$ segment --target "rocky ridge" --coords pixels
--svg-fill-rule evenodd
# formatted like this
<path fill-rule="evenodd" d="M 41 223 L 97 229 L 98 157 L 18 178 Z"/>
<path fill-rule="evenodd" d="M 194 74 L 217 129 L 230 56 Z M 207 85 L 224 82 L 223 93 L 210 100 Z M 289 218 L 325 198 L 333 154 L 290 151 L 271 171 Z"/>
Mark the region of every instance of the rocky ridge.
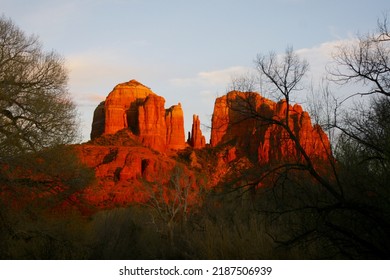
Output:
<path fill-rule="evenodd" d="M 188 187 L 191 203 L 199 202 L 199 190 L 213 188 L 228 178 L 235 178 L 246 169 L 268 164 L 301 161 L 302 157 L 293 142 L 286 134 L 285 130 L 273 121 L 283 121 L 288 116 L 288 125 L 313 161 L 326 161 L 330 153 L 329 140 L 320 127 L 312 124 L 309 116 L 300 105 L 288 106 L 285 101 L 274 102 L 256 93 L 248 93 L 233 91 L 216 99 L 213 112 L 210 144 L 207 144 L 201 130 L 199 117 L 194 114 L 192 128 L 186 143 L 184 139 L 184 120 L 182 108 L 180 103 L 165 110 L 165 99 L 135 80 L 117 85 L 110 93 L 105 100 L 95 108 L 90 142 L 75 146 L 82 162 L 95 170 L 96 182 L 84 191 L 84 197 L 92 204 L 98 207 L 112 207 L 112 205 L 124 205 L 134 202 L 144 202 L 160 188 L 169 200 L 169 194 L 172 190 L 172 178 L 177 176 L 178 171 L 185 180 L 181 187 Z M 272 121 L 265 121 L 258 118 L 248 118 L 248 112 Z"/>

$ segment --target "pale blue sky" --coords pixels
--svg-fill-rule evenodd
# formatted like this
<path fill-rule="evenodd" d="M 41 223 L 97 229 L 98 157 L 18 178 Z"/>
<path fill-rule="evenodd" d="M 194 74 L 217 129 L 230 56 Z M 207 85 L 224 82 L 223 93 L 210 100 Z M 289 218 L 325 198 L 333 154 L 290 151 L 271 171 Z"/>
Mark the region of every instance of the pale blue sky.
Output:
<path fill-rule="evenodd" d="M 304 0 L 274 0 L 270 1 L 248 0 L 149 1 L 133 0 L 72 0 L 64 1 L 42 0 L 0 0 L 0 12 L 11 19 L 28 34 L 34 33 L 40 37 L 45 49 L 54 49 L 64 57 L 70 73 L 69 88 L 79 106 L 84 140 L 88 140 L 94 107 L 101 102 L 116 84 L 135 79 L 148 86 L 156 93 L 166 98 L 166 108 L 181 101 L 185 114 L 186 131 L 190 129 L 193 114 L 199 114 L 202 124 L 209 125 L 215 97 L 224 94 L 232 75 L 242 73 L 253 66 L 253 60 L 257 54 L 270 51 L 283 52 L 286 46 L 292 46 L 312 64 L 312 74 L 319 74 L 330 48 L 339 41 L 351 39 L 359 31 L 363 33 L 375 29 L 377 19 L 390 10 L 389 0 L 330 0 L 326 1 Z"/>

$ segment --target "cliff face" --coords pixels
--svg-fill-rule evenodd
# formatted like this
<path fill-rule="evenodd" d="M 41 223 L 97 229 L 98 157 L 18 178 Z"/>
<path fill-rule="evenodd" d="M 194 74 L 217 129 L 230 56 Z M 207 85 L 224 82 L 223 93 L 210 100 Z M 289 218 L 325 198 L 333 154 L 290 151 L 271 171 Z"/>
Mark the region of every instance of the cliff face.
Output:
<path fill-rule="evenodd" d="M 98 105 L 94 113 L 91 136 L 91 140 L 103 135 L 114 134 L 123 129 L 127 128 L 135 135 L 140 137 L 140 141 L 146 146 L 161 152 L 167 149 L 181 149 L 185 148 L 185 139 L 183 113 L 180 104 L 165 110 L 165 99 L 151 91 L 151 89 L 134 80 L 128 82 L 119 84 L 110 92 L 105 101 Z"/>
<path fill-rule="evenodd" d="M 299 141 L 301 145 L 312 159 L 319 160 L 327 160 L 330 150 L 330 146 L 329 141 L 326 135 L 319 126 L 313 126 L 308 113 L 303 111 L 301 105 L 297 105 L 287 107 L 287 103 L 283 100 L 277 103 L 263 97 L 256 93 L 246 93 L 234 91 L 216 99 L 212 119 L 211 146 L 215 147 L 223 143 L 233 142 L 236 147 L 239 154 L 248 156 L 251 160 L 261 163 L 288 161 L 297 161 L 301 160 L 301 156 L 291 138 L 283 127 L 277 124 L 277 122 L 285 122 L 288 111 L 288 125 L 291 130 Z"/>

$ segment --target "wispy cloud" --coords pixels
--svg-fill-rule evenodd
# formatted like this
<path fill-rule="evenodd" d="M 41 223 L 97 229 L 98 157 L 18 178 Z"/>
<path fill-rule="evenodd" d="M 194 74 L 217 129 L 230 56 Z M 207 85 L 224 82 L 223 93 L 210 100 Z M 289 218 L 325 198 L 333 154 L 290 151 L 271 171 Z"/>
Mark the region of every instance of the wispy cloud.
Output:
<path fill-rule="evenodd" d="M 182 87 L 199 86 L 207 87 L 208 85 L 213 87 L 218 86 L 226 87 L 231 81 L 232 77 L 246 73 L 249 69 L 248 67 L 240 66 L 233 66 L 223 69 L 210 71 L 206 71 L 198 72 L 195 77 L 179 78 L 175 78 L 170 80 L 171 84 L 174 86 Z"/>
<path fill-rule="evenodd" d="M 116 84 L 126 81 L 132 78 L 136 70 L 128 65 L 132 65 L 121 59 L 121 55 L 114 49 L 93 49 L 73 54 L 66 56 L 66 66 L 69 72 L 69 89 L 76 103 L 79 107 L 83 140 L 89 139 L 90 126 L 92 122 L 92 118 L 95 107 L 108 96 L 107 95 Z"/>
<path fill-rule="evenodd" d="M 88 139 L 94 109 L 100 102 L 104 100 L 113 87 L 119 83 L 128 81 L 132 79 L 136 79 L 149 85 L 148 81 L 154 81 L 158 80 L 164 68 L 160 65 L 154 64 L 152 67 L 140 61 L 121 48 L 112 47 L 110 48 L 95 48 L 67 55 L 65 58 L 67 68 L 69 72 L 69 90 L 78 106 L 83 129 L 83 139 Z M 134 44 L 148 44 L 145 40 L 134 41 Z"/>
<path fill-rule="evenodd" d="M 92 81 L 93 83 L 100 82 L 102 78 L 115 75 L 123 71 L 122 67 L 122 63 L 118 63 L 118 58 L 114 50 L 91 50 L 83 52 L 70 55 L 66 56 L 66 65 L 69 69 L 72 82 L 79 85 L 89 84 L 90 85 Z"/>
<path fill-rule="evenodd" d="M 135 63 L 131 63 L 131 58 L 127 57 L 124 59 L 120 52 L 114 49 L 95 49 L 66 56 L 66 66 L 69 71 L 70 83 L 69 81 L 70 90 L 77 100 L 84 101 L 90 101 L 94 103 L 99 100 L 99 96 L 103 101 L 107 94 L 116 84 L 135 78 L 135 75 L 143 71 L 142 67 L 137 68 Z"/>
<path fill-rule="evenodd" d="M 337 40 L 323 43 L 317 46 L 310 48 L 305 48 L 297 50 L 296 49 L 296 53 L 303 58 L 307 60 L 310 65 L 310 69 L 309 76 L 314 80 L 318 80 L 322 78 L 327 76 L 327 69 L 333 62 L 333 55 L 335 55 L 339 46 L 347 44 L 352 44 L 356 43 L 356 39 L 352 39 Z"/>
<path fill-rule="evenodd" d="M 171 79 L 170 82 L 174 87 L 193 87 L 212 88 L 219 87 L 219 89 L 226 89 L 234 77 L 238 77 L 247 75 L 253 72 L 253 68 L 242 66 L 232 66 L 227 68 L 216 70 L 199 72 L 195 75 L 191 77 L 177 78 Z M 326 74 L 326 68 L 332 60 L 332 55 L 337 51 L 337 47 L 343 44 L 349 43 L 353 43 L 353 39 L 347 39 L 345 40 L 337 40 L 323 43 L 319 45 L 309 48 L 304 48 L 296 50 L 296 53 L 302 58 L 307 60 L 310 65 L 310 71 L 309 75 L 314 79 L 318 79 Z"/>

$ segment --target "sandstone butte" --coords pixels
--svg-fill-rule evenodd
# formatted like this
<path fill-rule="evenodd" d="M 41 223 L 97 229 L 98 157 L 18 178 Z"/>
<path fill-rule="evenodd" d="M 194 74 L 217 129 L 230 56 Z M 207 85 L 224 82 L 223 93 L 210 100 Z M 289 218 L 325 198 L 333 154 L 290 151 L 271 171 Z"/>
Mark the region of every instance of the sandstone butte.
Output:
<path fill-rule="evenodd" d="M 282 100 L 277 103 L 263 97 L 259 94 L 250 92 L 248 93 L 232 91 L 225 95 L 216 99 L 212 119 L 212 126 L 210 143 L 212 147 L 216 147 L 222 143 L 233 142 L 240 156 L 245 155 L 249 157 L 252 161 L 256 161 L 260 164 L 278 162 L 299 161 L 303 160 L 294 143 L 289 136 L 284 128 L 274 122 L 280 121 L 283 122 L 288 115 L 288 125 L 301 145 L 312 160 L 317 161 L 324 161 L 328 160 L 331 153 L 328 137 L 318 125 L 313 126 L 309 114 L 303 110 L 301 106 L 297 104 L 288 106 L 286 101 Z"/>
<path fill-rule="evenodd" d="M 165 110 L 165 100 L 137 81 L 133 80 L 118 85 L 110 92 L 105 101 L 99 104 L 94 113 L 91 136 L 91 141 L 76 146 L 81 161 L 95 170 L 96 180 L 93 185 L 84 190 L 83 197 L 93 205 L 102 208 L 128 204 L 132 202 L 144 202 L 161 188 L 167 201 L 173 196 L 171 182 L 180 174 L 180 186 L 189 188 L 189 198 L 194 204 L 199 198 L 199 188 L 208 189 L 212 188 L 229 176 L 234 176 L 235 170 L 272 163 L 295 162 L 303 160 L 301 156 L 283 128 L 272 122 L 247 117 L 249 103 L 252 112 L 270 120 L 283 121 L 288 114 L 288 125 L 313 161 L 326 161 L 330 154 L 330 146 L 328 138 L 319 126 L 313 125 L 307 112 L 303 111 L 300 105 L 289 105 L 283 100 L 276 103 L 256 93 L 248 93 L 233 91 L 216 99 L 213 113 L 210 144 L 206 145 L 206 141 L 200 129 L 200 121 L 198 116 L 194 114 L 192 128 L 186 144 L 184 137 L 184 125 L 182 108 L 180 103 Z"/>
<path fill-rule="evenodd" d="M 128 129 L 139 138 L 140 142 L 146 146 L 163 153 L 167 149 L 177 150 L 186 148 L 185 138 L 183 112 L 180 103 L 165 110 L 165 99 L 157 95 L 149 88 L 135 80 L 132 80 L 128 82 L 119 84 L 110 92 L 105 101 L 99 104 L 95 110 L 93 118 L 91 137 L 92 140 L 102 135 L 113 134 L 123 129 Z"/>

